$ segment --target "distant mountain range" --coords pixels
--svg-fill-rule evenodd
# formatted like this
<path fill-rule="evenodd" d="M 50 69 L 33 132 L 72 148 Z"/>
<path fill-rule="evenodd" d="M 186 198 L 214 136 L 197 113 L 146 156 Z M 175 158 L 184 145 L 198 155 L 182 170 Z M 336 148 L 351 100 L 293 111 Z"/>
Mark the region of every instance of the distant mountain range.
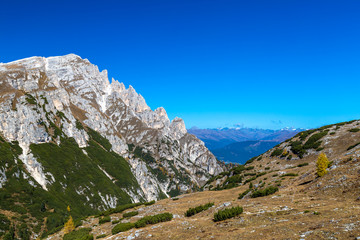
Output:
<path fill-rule="evenodd" d="M 305 129 L 286 128 L 278 130 L 246 128 L 232 128 L 206 129 L 192 128 L 187 131 L 203 141 L 206 145 L 218 159 L 227 162 L 244 164 L 248 159 L 261 154 L 272 148 L 278 144 L 292 137 Z"/>

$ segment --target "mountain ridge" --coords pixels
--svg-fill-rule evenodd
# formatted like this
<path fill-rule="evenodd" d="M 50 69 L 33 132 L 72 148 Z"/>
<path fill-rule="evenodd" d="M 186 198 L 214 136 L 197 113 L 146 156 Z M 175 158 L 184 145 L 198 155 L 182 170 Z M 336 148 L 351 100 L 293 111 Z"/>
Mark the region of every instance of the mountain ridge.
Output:
<path fill-rule="evenodd" d="M 22 213 L 27 212 L 32 216 L 38 217 L 37 222 L 44 217 L 52 220 L 47 225 L 48 231 L 63 224 L 67 204 L 74 206 L 73 213 L 76 217 L 130 202 L 139 202 L 155 200 L 198 189 L 212 176 L 226 169 L 225 165 L 217 160 L 198 138 L 187 133 L 183 119 L 177 118 L 170 121 L 164 108 L 159 108 L 152 111 L 143 98 L 133 87 L 125 88 L 124 84 L 113 79 L 110 84 L 106 69 L 100 72 L 97 66 L 74 54 L 52 57 L 34 57 L 0 64 L 0 129 L 1 143 L 9 158 L 2 158 L 0 198 L 2 198 L 1 209 L 16 209 L 15 203 L 8 196 L 18 192 L 30 198 L 32 188 L 38 192 L 37 204 L 44 205 L 47 210 L 40 214 L 23 197 L 16 198 L 23 208 Z M 73 201 L 77 199 L 87 203 L 82 206 Z M 22 182 L 21 186 L 16 182 Z M 50 213 L 55 210 L 56 214 Z"/>
<path fill-rule="evenodd" d="M 292 137 L 303 129 L 287 128 L 277 130 L 248 128 L 232 128 L 208 129 L 190 128 L 188 132 L 196 136 L 203 141 L 207 147 L 211 150 L 218 159 L 227 162 L 238 163 L 242 164 L 251 158 L 264 152 L 283 141 Z M 256 141 L 256 144 L 250 141 Z M 248 142 L 247 146 L 244 142 Z"/>

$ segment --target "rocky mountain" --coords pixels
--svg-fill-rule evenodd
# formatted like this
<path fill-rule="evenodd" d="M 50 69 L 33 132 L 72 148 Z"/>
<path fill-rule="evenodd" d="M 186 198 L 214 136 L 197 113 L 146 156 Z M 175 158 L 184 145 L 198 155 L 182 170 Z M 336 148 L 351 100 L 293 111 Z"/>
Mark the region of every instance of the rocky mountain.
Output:
<path fill-rule="evenodd" d="M 188 132 L 200 138 L 205 144 L 219 160 L 227 162 L 244 164 L 248 160 L 253 157 L 263 153 L 270 149 L 281 142 L 294 136 L 303 129 L 286 128 L 278 130 L 243 128 L 231 128 L 209 129 L 190 128 Z"/>
<path fill-rule="evenodd" d="M 90 236 L 107 239 L 164 239 L 164 235 L 168 239 L 340 239 L 360 239 L 360 233 L 360 174 L 360 121 L 350 121 L 326 126 L 301 132 L 292 138 L 271 149 L 265 153 L 252 159 L 245 165 L 240 165 L 211 178 L 205 186 L 203 191 L 181 195 L 175 198 L 161 200 L 152 205 L 132 206 L 124 207 L 120 211 L 103 213 L 107 217 L 90 216 L 83 221 L 83 225 L 67 236 Z M 319 176 L 317 169 L 317 159 L 324 154 L 328 157 L 328 161 L 324 167 L 326 171 L 325 175 Z M 51 239 L 61 239 L 64 234 L 62 230 L 53 235 Z M 160 218 L 158 214 L 162 216 L 172 216 L 172 218 Z M 240 208 L 240 212 L 233 211 Z M 139 224 L 146 220 L 146 224 Z"/>
<path fill-rule="evenodd" d="M 178 118 L 170 121 L 164 108 L 151 110 L 142 96 L 131 87 L 125 88 L 124 84 L 112 79 L 110 84 L 106 70 L 100 72 L 98 67 L 74 54 L 64 56 L 44 58 L 40 57 L 33 57 L 0 65 L 0 209 L 8 214 L 16 216 L 30 217 L 35 224 L 31 229 L 34 239 L 41 232 L 45 232 L 62 225 L 66 216 L 66 205 L 72 206 L 72 214 L 77 217 L 114 207 L 124 203 L 155 200 L 198 189 L 212 176 L 225 170 L 225 166 L 217 160 L 198 138 L 188 133 L 182 119 Z M 46 219 L 46 230 L 40 224 Z"/>

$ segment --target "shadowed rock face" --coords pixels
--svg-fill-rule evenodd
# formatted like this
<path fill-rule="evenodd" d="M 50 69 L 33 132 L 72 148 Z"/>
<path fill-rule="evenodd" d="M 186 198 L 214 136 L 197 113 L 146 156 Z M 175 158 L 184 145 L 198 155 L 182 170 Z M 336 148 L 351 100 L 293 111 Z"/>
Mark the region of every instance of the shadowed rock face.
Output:
<path fill-rule="evenodd" d="M 36 144 L 52 142 L 60 144 L 62 138 L 74 138 L 79 147 L 83 148 L 88 146 L 89 136 L 87 131 L 82 126 L 88 127 L 98 132 L 110 142 L 112 151 L 126 158 L 131 167 L 132 172 L 139 184 L 141 189 L 135 191 L 125 190 L 132 198 L 134 202 L 143 197 L 150 200 L 159 198 L 160 193 L 183 192 L 200 186 L 208 180 L 210 176 L 224 171 L 224 166 L 220 164 L 199 139 L 187 133 L 183 120 L 179 118 L 170 121 L 165 110 L 161 108 L 152 111 L 146 103 L 143 97 L 130 86 L 127 90 L 123 84 L 113 79 L 111 85 L 108 79 L 106 70 L 100 72 L 97 66 L 93 65 L 86 59 L 82 59 L 78 56 L 71 54 L 64 56 L 44 58 L 40 57 L 34 57 L 0 65 L 0 133 L 6 141 L 18 141 L 23 152 L 19 159 L 24 163 L 29 174 L 46 190 L 52 183 L 57 181 L 50 172 L 46 172 L 29 148 L 30 144 Z M 151 161 L 141 158 L 147 154 L 151 156 Z M 111 199 L 112 205 L 116 205 L 116 200 Z M 57 133 L 55 129 L 61 129 L 61 134 Z M 162 174 L 155 170 L 161 169 Z M 129 144 L 134 147 L 129 148 Z"/>

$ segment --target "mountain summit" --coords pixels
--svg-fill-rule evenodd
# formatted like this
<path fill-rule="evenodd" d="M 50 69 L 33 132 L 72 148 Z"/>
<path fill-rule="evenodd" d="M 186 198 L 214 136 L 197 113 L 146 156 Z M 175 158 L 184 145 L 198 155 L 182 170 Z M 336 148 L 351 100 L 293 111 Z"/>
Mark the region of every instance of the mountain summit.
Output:
<path fill-rule="evenodd" d="M 112 79 L 110 84 L 106 70 L 100 72 L 98 67 L 74 54 L 55 57 L 32 57 L 0 65 L 0 130 L 2 151 L 6 151 L 7 157 L 3 154 L 1 158 L 0 177 L 0 190 L 12 194 L 17 191 L 26 191 L 25 187 L 37 189 L 44 196 L 41 202 L 54 203 L 50 208 L 56 208 L 56 202 L 62 201 L 66 204 L 74 204 L 75 199 L 81 199 L 86 207 L 79 206 L 78 212 L 82 208 L 102 210 L 129 202 L 148 201 L 175 195 L 201 187 L 210 177 L 223 171 L 224 167 L 205 146 L 203 142 L 187 132 L 184 122 L 180 117 L 170 121 L 164 108 L 159 108 L 152 111 L 143 98 L 133 87 L 125 88 L 124 84 Z M 15 182 L 22 182 L 23 186 L 17 186 Z M 23 208 L 30 211 L 24 203 Z M 10 203 L 5 208 L 12 208 Z"/>

